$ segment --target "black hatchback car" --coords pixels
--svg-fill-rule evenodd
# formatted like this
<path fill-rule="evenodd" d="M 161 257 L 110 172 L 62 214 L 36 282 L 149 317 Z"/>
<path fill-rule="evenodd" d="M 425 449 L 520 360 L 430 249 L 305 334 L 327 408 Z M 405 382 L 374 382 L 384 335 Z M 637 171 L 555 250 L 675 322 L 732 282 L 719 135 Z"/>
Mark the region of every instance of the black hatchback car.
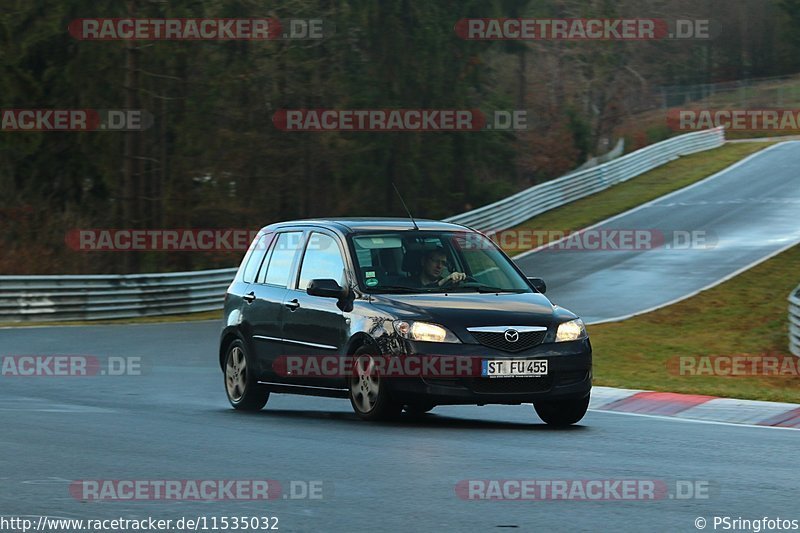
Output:
<path fill-rule="evenodd" d="M 219 358 L 229 401 L 235 409 L 260 410 L 273 392 L 349 398 L 357 416 L 367 420 L 389 419 L 404 411 L 416 416 L 444 404 L 532 404 L 542 420 L 553 425 L 570 425 L 582 419 L 588 407 L 592 380 L 592 349 L 583 323 L 576 315 L 549 302 L 542 279 L 528 278 L 488 237 L 465 226 L 428 220 L 339 218 L 276 223 L 262 229 L 254 240 L 226 294 Z"/>

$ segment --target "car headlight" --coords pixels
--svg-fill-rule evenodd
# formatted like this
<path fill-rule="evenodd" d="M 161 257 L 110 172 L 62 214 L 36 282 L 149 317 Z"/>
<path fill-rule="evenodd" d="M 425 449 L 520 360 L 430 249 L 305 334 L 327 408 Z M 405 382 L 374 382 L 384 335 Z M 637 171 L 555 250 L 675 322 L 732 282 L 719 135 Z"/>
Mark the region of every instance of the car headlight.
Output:
<path fill-rule="evenodd" d="M 588 337 L 584 323 L 581 319 L 575 319 L 564 323 L 563 323 L 558 326 L 556 337 L 556 342 L 564 342 L 578 340 Z"/>
<path fill-rule="evenodd" d="M 460 341 L 453 333 L 443 326 L 426 322 L 397 320 L 393 322 L 395 331 L 403 338 L 416 341 L 431 342 L 460 343 Z"/>

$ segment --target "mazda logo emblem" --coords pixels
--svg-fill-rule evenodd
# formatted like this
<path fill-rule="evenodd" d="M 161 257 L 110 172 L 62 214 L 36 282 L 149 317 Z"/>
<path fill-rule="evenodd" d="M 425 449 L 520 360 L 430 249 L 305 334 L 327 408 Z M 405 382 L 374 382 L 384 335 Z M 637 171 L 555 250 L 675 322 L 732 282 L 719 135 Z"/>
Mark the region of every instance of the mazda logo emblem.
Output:
<path fill-rule="evenodd" d="M 516 343 L 519 339 L 519 332 L 513 329 L 509 329 L 505 331 L 504 336 L 506 341 L 512 343 Z"/>

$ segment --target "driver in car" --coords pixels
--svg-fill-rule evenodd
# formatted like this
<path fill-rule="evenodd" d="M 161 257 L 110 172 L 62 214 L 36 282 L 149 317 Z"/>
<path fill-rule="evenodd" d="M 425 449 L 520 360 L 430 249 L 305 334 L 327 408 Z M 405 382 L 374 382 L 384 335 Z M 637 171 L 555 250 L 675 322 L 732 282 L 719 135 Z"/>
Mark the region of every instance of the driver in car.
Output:
<path fill-rule="evenodd" d="M 422 268 L 417 280 L 423 287 L 433 287 L 458 284 L 466 279 L 466 274 L 461 272 L 453 272 L 447 276 L 442 276 L 443 271 L 447 265 L 447 255 L 443 248 L 439 247 L 427 251 L 421 258 Z"/>

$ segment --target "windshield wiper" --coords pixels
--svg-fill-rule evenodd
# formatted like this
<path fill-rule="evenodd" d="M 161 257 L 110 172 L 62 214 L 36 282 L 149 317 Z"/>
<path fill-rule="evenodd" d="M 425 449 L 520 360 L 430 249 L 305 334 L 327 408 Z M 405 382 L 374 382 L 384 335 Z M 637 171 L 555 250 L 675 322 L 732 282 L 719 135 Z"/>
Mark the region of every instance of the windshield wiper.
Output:
<path fill-rule="evenodd" d="M 442 293 L 450 293 L 464 291 L 476 291 L 480 293 L 519 293 L 526 292 L 525 289 L 492 287 L 487 285 L 465 286 L 460 286 L 446 285 L 439 287 L 414 287 L 394 285 L 383 285 L 371 288 L 373 294 L 385 291 L 390 292 L 417 293 L 429 293 L 433 292 Z"/>
<path fill-rule="evenodd" d="M 439 288 L 423 288 L 425 287 L 418 288 L 405 286 L 389 285 L 383 285 L 381 286 L 370 288 L 374 291 L 378 291 L 378 293 L 385 290 L 412 293 L 431 292 Z"/>
<path fill-rule="evenodd" d="M 484 285 L 479 285 L 477 286 L 466 286 L 460 288 L 469 289 L 473 289 L 480 293 L 520 293 L 525 292 L 525 289 L 509 288 L 503 288 L 495 287 Z"/>

